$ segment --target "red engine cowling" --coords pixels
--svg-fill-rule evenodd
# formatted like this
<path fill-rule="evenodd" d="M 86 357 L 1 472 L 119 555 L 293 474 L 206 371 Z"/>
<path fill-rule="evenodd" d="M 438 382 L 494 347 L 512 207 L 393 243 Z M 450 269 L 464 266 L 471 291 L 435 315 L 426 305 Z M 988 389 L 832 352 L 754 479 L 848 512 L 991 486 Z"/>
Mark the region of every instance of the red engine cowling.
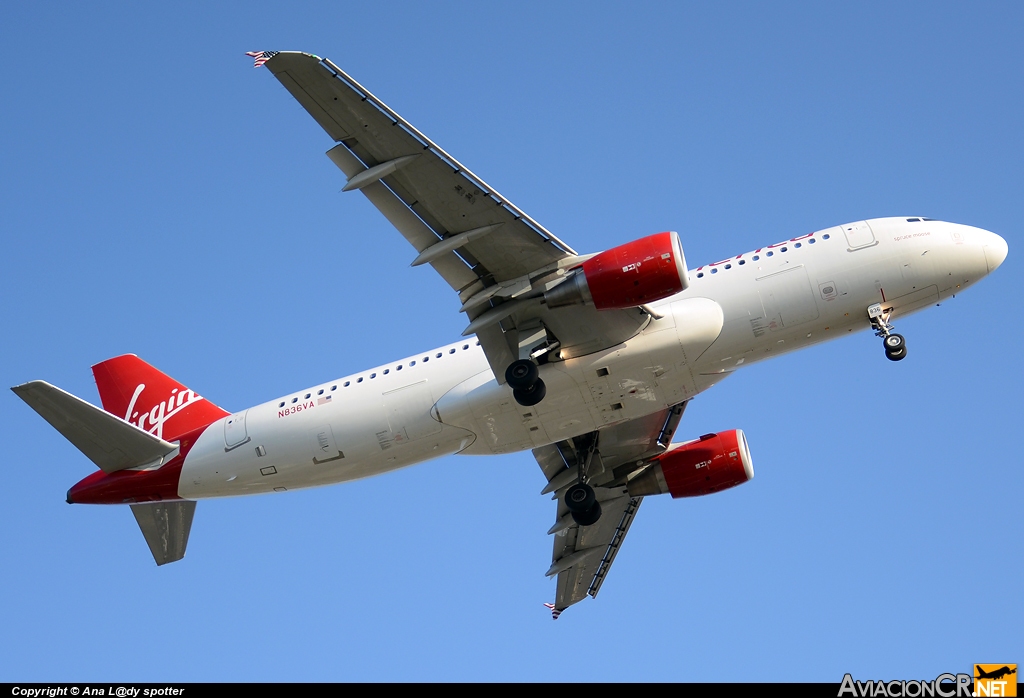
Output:
<path fill-rule="evenodd" d="M 555 307 L 577 303 L 592 303 L 599 310 L 633 307 L 665 298 L 686 289 L 690 284 L 679 236 L 674 232 L 662 232 L 602 252 L 587 260 L 573 277 L 544 294 L 549 306 Z"/>
<path fill-rule="evenodd" d="M 698 440 L 676 446 L 660 456 L 655 463 L 628 484 L 629 493 L 634 496 L 668 493 L 674 498 L 706 495 L 742 484 L 753 478 L 753 467 L 746 439 L 742 431 L 737 429 L 703 436 Z"/>

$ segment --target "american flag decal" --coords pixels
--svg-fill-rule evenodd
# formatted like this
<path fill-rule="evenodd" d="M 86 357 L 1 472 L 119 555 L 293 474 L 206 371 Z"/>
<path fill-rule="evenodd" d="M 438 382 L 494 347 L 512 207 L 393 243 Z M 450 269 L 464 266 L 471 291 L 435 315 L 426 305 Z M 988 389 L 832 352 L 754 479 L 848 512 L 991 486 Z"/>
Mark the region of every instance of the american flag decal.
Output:
<path fill-rule="evenodd" d="M 554 604 L 547 603 L 542 604 L 547 608 L 551 610 L 553 620 L 557 620 L 561 612 L 562 611 L 555 608 Z"/>
<path fill-rule="evenodd" d="M 253 52 L 251 51 L 246 53 L 246 55 L 254 58 L 254 68 L 257 68 L 261 66 L 268 60 L 279 53 L 275 51 L 263 51 Z"/>
<path fill-rule="evenodd" d="M 317 402 L 318 407 L 319 406 L 331 402 L 332 395 L 327 395 L 327 396 L 319 398 Z"/>

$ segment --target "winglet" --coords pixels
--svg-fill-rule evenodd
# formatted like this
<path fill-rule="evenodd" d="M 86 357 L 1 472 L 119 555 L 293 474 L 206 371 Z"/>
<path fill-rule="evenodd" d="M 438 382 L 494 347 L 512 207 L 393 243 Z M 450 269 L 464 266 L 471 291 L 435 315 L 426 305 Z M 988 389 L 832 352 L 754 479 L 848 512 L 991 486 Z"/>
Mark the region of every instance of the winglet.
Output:
<path fill-rule="evenodd" d="M 561 609 L 557 609 L 554 604 L 547 603 L 542 604 L 551 611 L 552 617 L 553 620 L 557 620 L 562 611 Z"/>
<path fill-rule="evenodd" d="M 280 52 L 274 51 L 249 51 L 245 55 L 254 58 L 254 68 L 260 67 L 268 60 Z"/>

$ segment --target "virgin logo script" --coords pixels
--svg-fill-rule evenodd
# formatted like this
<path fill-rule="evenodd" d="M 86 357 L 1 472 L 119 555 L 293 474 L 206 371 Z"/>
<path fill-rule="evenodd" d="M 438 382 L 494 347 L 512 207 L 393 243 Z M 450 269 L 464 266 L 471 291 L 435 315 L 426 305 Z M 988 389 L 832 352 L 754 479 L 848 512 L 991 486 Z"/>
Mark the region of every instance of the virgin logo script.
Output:
<path fill-rule="evenodd" d="M 204 398 L 187 388 L 180 391 L 176 388 L 172 389 L 171 394 L 166 400 L 158 403 L 147 412 L 140 412 L 134 410 L 138 400 L 145 388 L 145 384 L 139 384 L 135 390 L 125 415 L 124 420 L 158 437 L 163 439 L 163 428 L 166 421 L 179 412 Z"/>

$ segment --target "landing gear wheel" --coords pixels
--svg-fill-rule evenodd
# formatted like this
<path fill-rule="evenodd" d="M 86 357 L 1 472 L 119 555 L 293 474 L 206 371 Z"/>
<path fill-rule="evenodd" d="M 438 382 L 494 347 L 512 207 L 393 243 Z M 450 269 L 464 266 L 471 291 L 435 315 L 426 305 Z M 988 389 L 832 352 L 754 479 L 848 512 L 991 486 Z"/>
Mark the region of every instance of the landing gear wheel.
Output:
<path fill-rule="evenodd" d="M 886 351 L 894 353 L 901 349 L 905 349 L 905 340 L 903 336 L 898 334 L 888 334 L 884 340 Z"/>
<path fill-rule="evenodd" d="M 533 406 L 539 403 L 546 396 L 546 387 L 543 381 L 538 378 L 531 388 L 525 389 L 513 389 L 513 396 L 517 403 L 526 407 Z"/>
<path fill-rule="evenodd" d="M 506 370 L 505 374 L 505 378 L 508 385 L 515 390 L 524 390 L 532 388 L 539 379 L 539 370 L 537 365 L 532 361 L 528 359 L 521 359 L 511 363 Z"/>
<path fill-rule="evenodd" d="M 891 352 L 886 349 L 886 356 L 889 360 L 894 361 L 899 361 L 906 357 L 906 349 L 904 348 L 896 352 Z"/>
<path fill-rule="evenodd" d="M 564 496 L 565 503 L 570 512 L 575 513 L 585 513 L 597 504 L 596 495 L 592 487 L 584 483 L 576 483 L 568 488 Z"/>
<path fill-rule="evenodd" d="M 892 361 L 898 361 L 905 358 L 907 351 L 904 336 L 895 333 L 886 335 L 883 340 L 886 357 Z"/>
<path fill-rule="evenodd" d="M 579 526 L 589 526 L 595 524 L 600 519 L 602 512 L 600 504 L 595 501 L 591 509 L 583 513 L 572 512 L 572 518 Z"/>

